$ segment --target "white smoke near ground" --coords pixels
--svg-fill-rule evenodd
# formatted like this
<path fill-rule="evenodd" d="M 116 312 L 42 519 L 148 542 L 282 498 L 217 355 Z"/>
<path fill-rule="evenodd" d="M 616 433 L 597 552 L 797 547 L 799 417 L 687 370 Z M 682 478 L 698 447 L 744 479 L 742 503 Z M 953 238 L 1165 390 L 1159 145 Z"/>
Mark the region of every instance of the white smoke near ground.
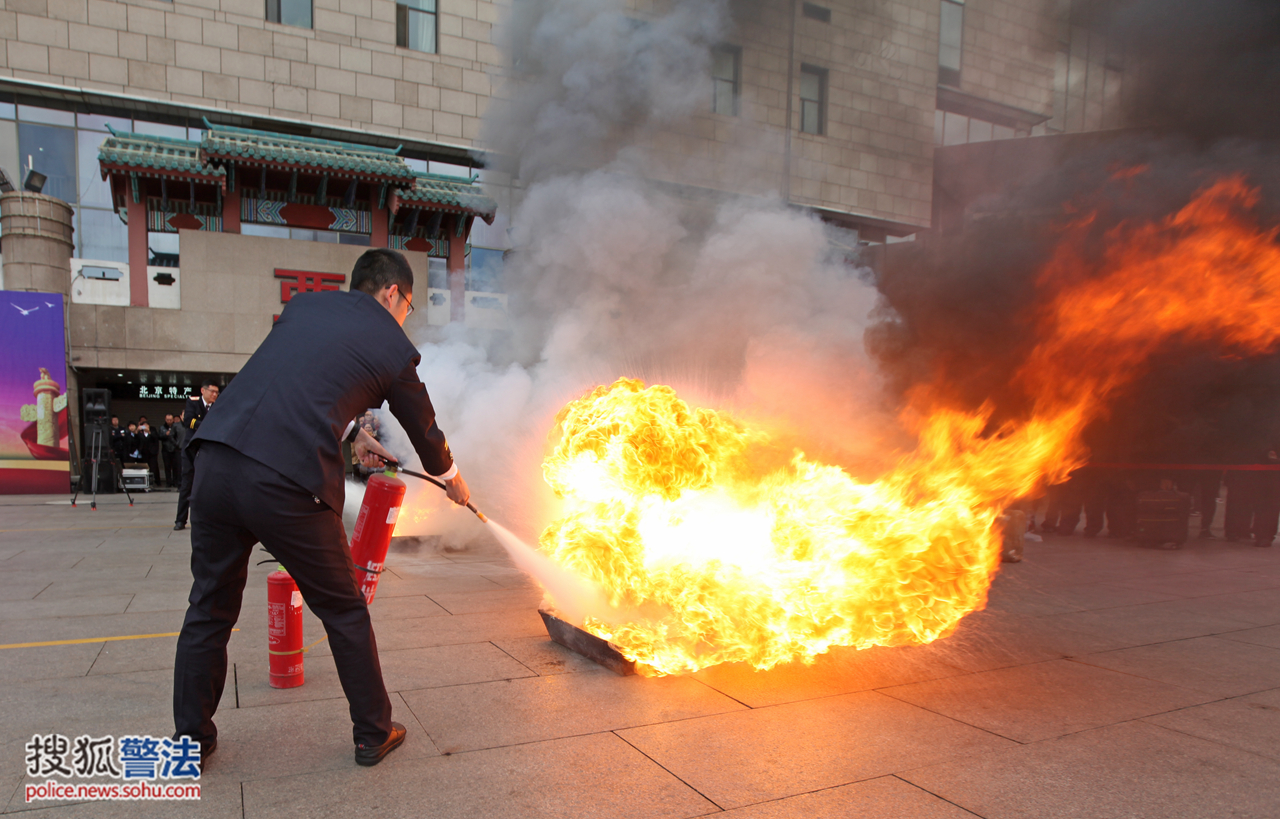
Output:
<path fill-rule="evenodd" d="M 670 177 L 671 166 L 651 144 L 664 129 L 680 129 L 710 111 L 709 52 L 732 25 L 720 0 L 677 2 L 668 11 L 634 22 L 617 0 L 534 0 L 515 4 L 502 36 L 517 68 L 485 117 L 485 147 L 509 157 L 524 191 L 511 215 L 512 248 L 504 270 L 511 329 L 482 340 L 455 325 L 445 329 L 443 340 L 422 344 L 420 373 L 478 508 L 532 543 L 558 509 L 539 468 L 557 412 L 573 397 L 623 376 L 672 385 L 691 404 L 722 408 L 800 444 L 813 456 L 854 469 L 874 469 L 889 447 L 883 435 L 895 425 L 862 346 L 863 331 L 877 294 L 855 262 L 856 239 L 774 199 L 688 191 L 652 179 Z M 442 547 L 460 549 L 489 536 L 473 514 L 449 504 L 440 490 L 407 477 L 409 492 L 397 535 L 439 535 Z M 384 443 L 413 469 L 421 466 L 394 417 L 381 413 Z M 744 163 L 741 190 L 758 188 L 758 170 Z M 359 505 L 360 490 L 351 489 L 349 505 Z"/>

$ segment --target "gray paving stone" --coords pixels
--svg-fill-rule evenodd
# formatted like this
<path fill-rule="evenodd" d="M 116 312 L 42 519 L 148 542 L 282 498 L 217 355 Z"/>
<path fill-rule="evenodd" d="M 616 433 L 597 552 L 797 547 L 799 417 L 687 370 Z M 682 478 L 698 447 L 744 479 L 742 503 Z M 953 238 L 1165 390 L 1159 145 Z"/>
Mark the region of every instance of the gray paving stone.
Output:
<path fill-rule="evenodd" d="M 1280 647 L 1280 625 L 1274 625 L 1265 627 L 1241 630 L 1221 635 L 1221 639 L 1272 647 Z"/>
<path fill-rule="evenodd" d="M 394 597 L 383 597 L 380 589 L 370 608 L 370 613 L 375 623 L 383 620 L 448 616 L 448 612 L 423 594 Z"/>
<path fill-rule="evenodd" d="M 219 750 L 208 765 L 207 776 L 212 780 L 233 780 L 246 782 L 320 771 L 342 771 L 356 768 L 349 706 L 344 697 L 252 707 L 233 708 L 225 696 L 222 704 L 214 718 L 218 731 Z M 392 719 L 407 726 L 408 733 L 403 745 L 394 752 L 400 762 L 439 754 L 427 733 L 398 694 L 392 693 Z"/>
<path fill-rule="evenodd" d="M 36 599 L 42 601 L 76 599 L 89 596 L 97 597 L 127 594 L 134 596 L 145 583 L 145 568 L 132 577 L 114 578 L 108 579 L 87 577 L 83 578 L 70 574 L 48 583 Z"/>
<path fill-rule="evenodd" d="M 1005 615 L 993 612 L 975 612 L 962 620 L 953 634 L 928 646 L 939 661 L 972 672 L 1039 662 L 1047 660 L 1093 653 L 1119 647 L 1122 643 L 1109 635 L 1092 633 L 1062 627 L 1056 617 L 1031 618 Z"/>
<path fill-rule="evenodd" d="M 527 637 L 497 640 L 493 643 L 523 665 L 541 676 L 599 670 L 599 666 L 592 661 L 551 641 L 549 637 L 543 635 Z"/>
<path fill-rule="evenodd" d="M 1280 586 L 1280 577 L 1228 570 L 1224 571 L 1202 571 L 1176 576 L 1133 580 L 1125 583 L 1125 587 L 1181 597 L 1201 597 L 1219 594 L 1232 594 Z"/>
<path fill-rule="evenodd" d="M 48 617 L 41 619 L 25 619 L 0 621 L 0 644 L 104 637 L 175 632 L 180 630 L 183 616 L 181 612 L 151 612 L 151 613 Z"/>
<path fill-rule="evenodd" d="M 385 684 L 389 691 L 409 691 L 535 676 L 533 672 L 490 643 L 477 643 L 393 651 L 380 649 L 379 654 Z M 267 660 L 238 664 L 239 700 L 242 707 L 343 696 L 331 656 L 309 656 L 304 660 L 305 684 L 296 688 L 279 690 L 270 688 Z"/>
<path fill-rule="evenodd" d="M 1280 687 L 1280 648 L 1263 647 L 1214 637 L 1204 637 L 1140 647 L 1077 658 L 1077 662 L 1110 669 L 1220 696 L 1232 697 Z"/>
<path fill-rule="evenodd" d="M 888 776 L 735 809 L 713 815 L 731 819 L 811 819 L 815 817 L 874 817 L 878 819 L 972 819 L 973 814 L 935 796 L 896 777 Z"/>
<path fill-rule="evenodd" d="M 1014 743 L 873 691 L 659 724 L 616 732 L 625 740 L 721 807 L 727 809 L 855 782 L 955 758 L 981 757 Z"/>
<path fill-rule="evenodd" d="M 388 583 L 385 575 L 379 586 L 378 597 L 385 595 L 390 598 L 411 595 L 416 596 L 440 594 L 499 591 L 505 588 L 482 575 L 466 573 L 468 574 L 452 574 L 426 577 L 422 576 L 410 576 L 406 579 Z M 387 589 L 381 588 L 385 584 Z"/>
<path fill-rule="evenodd" d="M 1134 722 L 1094 730 L 1059 739 L 956 760 L 900 773 L 902 778 L 987 819 L 1025 819 L 1047 817 L 1058 819 L 1200 819 L 1229 816 L 1235 819 L 1272 819 L 1280 802 L 1280 766 L 1275 761 L 1143 723 Z"/>
<path fill-rule="evenodd" d="M 37 680 L 55 677 L 79 677 L 88 674 L 103 646 L 102 643 L 0 650 L 0 680 L 5 683 L 24 680 Z"/>
<path fill-rule="evenodd" d="M 1236 619 L 1203 613 L 1197 601 L 1175 600 L 1113 609 L 1055 615 L 1041 619 L 1052 625 L 1093 635 L 1099 642 L 1111 644 L 1097 650 L 1123 648 L 1195 637 L 1216 635 L 1249 628 L 1252 624 Z"/>
<path fill-rule="evenodd" d="M 6 578 L 6 582 L 0 582 L 0 601 L 18 600 L 32 600 L 49 587 L 52 581 L 19 577 Z"/>
<path fill-rule="evenodd" d="M 1085 730 L 1200 703 L 1213 699 L 1212 695 L 1066 660 L 996 670 L 886 689 L 881 692 L 975 727 L 1021 742 L 1030 742 Z"/>
<path fill-rule="evenodd" d="M 621 677 L 602 669 L 592 672 L 528 678 L 402 693 L 443 752 L 457 752 L 504 746 L 651 724 L 743 709 L 742 705 L 689 678 Z"/>
<path fill-rule="evenodd" d="M 704 669 L 693 677 L 752 708 L 881 688 L 966 673 L 961 669 L 942 660 L 939 650 L 928 647 L 879 647 L 861 651 L 846 647 L 835 647 L 828 653 L 817 657 L 811 666 L 799 662 L 780 666 L 767 671 L 758 671 L 746 664 L 727 664 Z"/>
<path fill-rule="evenodd" d="M 1164 594 L 1146 590 L 1096 584 L 1061 586 L 1021 582 L 1016 583 L 1002 582 L 1008 575 L 1002 572 L 993 585 L 988 605 L 988 611 L 1036 616 L 1079 611 L 1115 608 L 1174 599 L 1174 595 Z"/>
<path fill-rule="evenodd" d="M 119 594 L 106 596 L 81 596 L 58 600 L 0 601 L 0 621 L 25 620 L 36 620 L 124 613 L 135 595 L 132 594 Z"/>
<path fill-rule="evenodd" d="M 434 593 L 430 595 L 431 599 L 452 614 L 466 614 L 507 611 L 512 609 L 525 610 L 536 612 L 542 601 L 544 595 L 541 589 L 522 589 L 504 589 L 497 591 L 454 593 Z"/>
<path fill-rule="evenodd" d="M 141 671 L 169 671 L 173 669 L 177 638 L 173 637 L 154 638 L 122 641 L 112 641 L 101 644 L 101 649 L 88 672 L 91 675 L 127 673 Z"/>
<path fill-rule="evenodd" d="M 309 819 L 351 819 L 351 800 L 358 800 L 360 813 L 385 819 L 477 819 L 482 816 L 509 819 L 569 819 L 574 816 L 595 819 L 676 819 L 714 812 L 715 806 L 614 735 L 604 734 L 426 759 L 405 759 L 398 750 L 375 768 L 245 782 L 245 819 L 303 815 Z M 345 794 L 349 797 L 335 800 L 333 794 Z"/>
<path fill-rule="evenodd" d="M 1237 622 L 1260 626 L 1280 624 L 1280 589 L 1265 589 L 1261 590 L 1184 599 L 1179 604 L 1178 609 L 1184 612 L 1204 615 L 1216 618 L 1224 618 Z"/>
<path fill-rule="evenodd" d="M 375 628 L 380 649 L 400 649 L 479 642 L 531 636 L 546 635 L 545 627 L 536 610 L 518 609 L 504 612 L 491 612 L 440 617 L 395 619 L 378 622 Z"/>
<path fill-rule="evenodd" d="M 1146 718 L 1142 721 L 1274 759 L 1280 761 L 1280 691 L 1273 690 L 1242 697 L 1203 705 Z"/>

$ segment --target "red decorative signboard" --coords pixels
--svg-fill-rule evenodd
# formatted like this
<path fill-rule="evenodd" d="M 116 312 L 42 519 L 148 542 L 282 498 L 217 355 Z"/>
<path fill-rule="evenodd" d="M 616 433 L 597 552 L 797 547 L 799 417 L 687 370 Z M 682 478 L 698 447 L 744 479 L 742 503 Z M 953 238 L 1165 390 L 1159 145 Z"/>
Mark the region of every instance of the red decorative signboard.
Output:
<path fill-rule="evenodd" d="M 281 304 L 287 304 L 294 295 L 301 292 L 339 291 L 340 285 L 346 282 L 346 274 L 340 274 L 281 269 L 277 268 L 274 272 L 274 277 L 281 280 Z M 274 314 L 273 321 L 279 319 L 279 314 Z"/>

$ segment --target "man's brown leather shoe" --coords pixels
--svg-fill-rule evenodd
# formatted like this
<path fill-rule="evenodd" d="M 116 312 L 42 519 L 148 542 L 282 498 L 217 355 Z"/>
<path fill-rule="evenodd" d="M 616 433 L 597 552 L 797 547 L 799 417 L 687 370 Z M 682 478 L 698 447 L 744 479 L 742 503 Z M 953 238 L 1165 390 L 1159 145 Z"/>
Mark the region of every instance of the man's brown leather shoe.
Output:
<path fill-rule="evenodd" d="M 407 732 L 405 726 L 392 721 L 390 734 L 386 742 L 378 746 L 366 746 L 362 744 L 357 745 L 355 751 L 355 760 L 358 765 L 365 766 L 375 766 L 388 754 L 403 743 Z"/>

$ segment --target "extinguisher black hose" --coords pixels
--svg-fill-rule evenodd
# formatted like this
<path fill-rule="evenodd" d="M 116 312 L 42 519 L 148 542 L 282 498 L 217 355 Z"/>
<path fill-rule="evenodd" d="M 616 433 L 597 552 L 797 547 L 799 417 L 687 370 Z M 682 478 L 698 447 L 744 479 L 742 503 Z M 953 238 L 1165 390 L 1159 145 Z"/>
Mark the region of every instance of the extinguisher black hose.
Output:
<path fill-rule="evenodd" d="M 386 463 L 386 468 L 392 471 L 398 471 L 426 481 L 435 485 L 438 487 L 447 491 L 447 487 L 443 481 L 423 473 L 413 471 L 403 468 L 397 461 L 389 460 Z M 469 501 L 465 506 L 472 512 L 483 522 L 488 523 L 488 518 L 471 503 Z"/>

